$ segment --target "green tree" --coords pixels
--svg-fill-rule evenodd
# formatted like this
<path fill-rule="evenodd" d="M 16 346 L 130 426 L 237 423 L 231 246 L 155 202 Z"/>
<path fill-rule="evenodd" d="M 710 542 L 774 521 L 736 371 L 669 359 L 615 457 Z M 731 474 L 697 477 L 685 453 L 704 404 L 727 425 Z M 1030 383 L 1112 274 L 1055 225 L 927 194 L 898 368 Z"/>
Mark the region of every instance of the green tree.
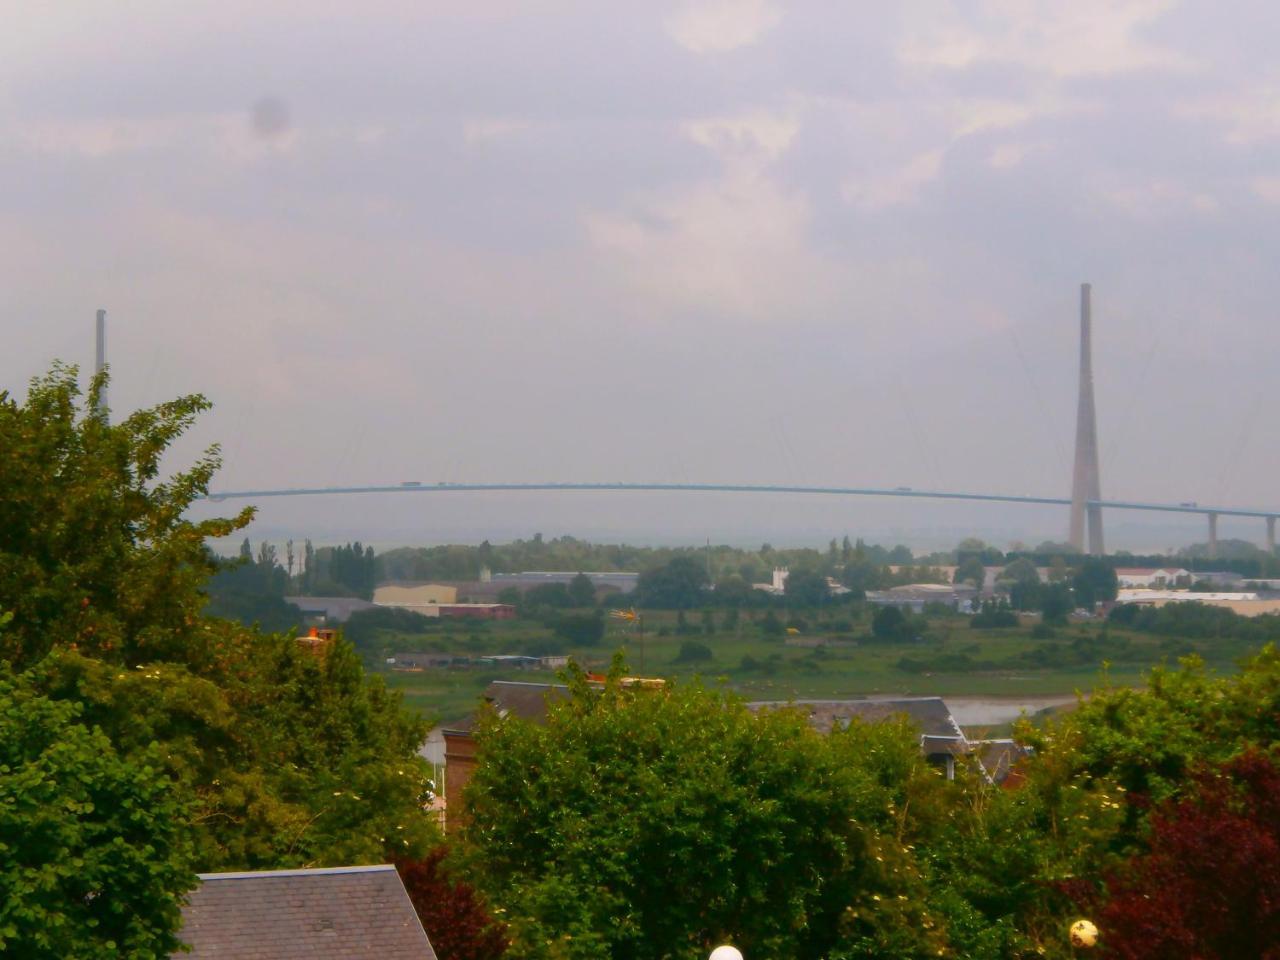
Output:
<path fill-rule="evenodd" d="M 798 569 L 790 571 L 785 582 L 785 595 L 789 605 L 804 608 L 815 607 L 824 603 L 829 598 L 829 590 L 825 576 L 813 569 Z"/>
<path fill-rule="evenodd" d="M 1060 624 L 1065 622 L 1068 614 L 1074 609 L 1074 599 L 1071 589 L 1066 583 L 1060 581 L 1047 584 L 1039 593 L 1039 600 L 1040 608 L 1045 623 Z"/>
<path fill-rule="evenodd" d="M 127 664 L 174 655 L 191 640 L 205 601 L 199 590 L 216 565 L 203 546 L 206 538 L 226 536 L 250 522 L 252 507 L 233 518 L 192 522 L 183 517 L 189 505 L 205 492 L 221 460 L 214 445 L 190 469 L 161 480 L 161 456 L 210 404 L 197 394 L 135 412 L 112 426 L 95 410 L 106 376 L 94 379 L 85 404 L 74 367 L 55 365 L 49 374 L 31 381 L 25 405 L 0 392 L 0 594 L 0 609 L 12 610 L 13 622 L 0 641 L 0 658 L 19 667 L 36 661 L 56 646 L 72 646 Z"/>
<path fill-rule="evenodd" d="M 571 676 L 571 699 L 551 705 L 545 726 L 485 713 L 476 734 L 482 759 L 467 788 L 470 821 L 463 834 L 475 882 L 510 920 L 514 954 L 528 959 L 704 960 L 711 945 L 729 939 L 751 956 L 779 958 L 935 955 L 941 937 L 916 896 L 922 885 L 893 811 L 927 807 L 942 782 L 923 763 L 913 735 L 897 723 L 854 728 L 826 737 L 812 732 L 803 713 L 787 709 L 753 712 L 733 696 L 692 684 L 655 691 L 622 688 L 618 663 L 603 690 L 592 689 L 579 673 Z"/>
<path fill-rule="evenodd" d="M 570 582 L 567 589 L 573 607 L 593 607 L 596 601 L 595 588 L 590 578 L 580 571 Z"/>
<path fill-rule="evenodd" d="M 182 896 L 196 884 L 184 805 L 163 771 L 163 751 L 156 745 L 139 752 L 132 763 L 121 758 L 103 732 L 84 725 L 77 704 L 51 701 L 10 680 L 0 680 L 0 953 L 27 958 L 101 957 L 164 957 L 176 950 Z"/>
<path fill-rule="evenodd" d="M 646 570 L 640 576 L 637 588 L 641 603 L 646 607 L 685 610 L 701 606 L 708 581 L 705 565 L 694 556 L 683 554 L 672 558 L 666 563 Z"/>
<path fill-rule="evenodd" d="M 1078 604 L 1091 610 L 1099 602 L 1107 602 L 1115 600 L 1118 592 L 1118 578 L 1112 563 L 1100 557 L 1085 557 L 1071 580 Z"/>
<path fill-rule="evenodd" d="M 896 606 L 886 605 L 878 608 L 872 618 L 871 628 L 873 636 L 879 640 L 889 642 L 906 640 L 910 627 L 908 617 Z"/>
<path fill-rule="evenodd" d="M 970 555 L 962 560 L 955 571 L 954 578 L 954 583 L 969 583 L 980 590 L 984 587 L 986 573 L 983 561 L 980 556 Z"/>

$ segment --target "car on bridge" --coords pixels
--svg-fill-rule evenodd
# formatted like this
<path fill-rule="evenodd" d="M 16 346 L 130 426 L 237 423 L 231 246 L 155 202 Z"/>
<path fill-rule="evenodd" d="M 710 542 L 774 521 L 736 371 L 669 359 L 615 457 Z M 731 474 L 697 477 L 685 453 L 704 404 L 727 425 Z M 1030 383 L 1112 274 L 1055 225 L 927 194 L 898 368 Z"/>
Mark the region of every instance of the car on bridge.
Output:
<path fill-rule="evenodd" d="M 1186 502 L 1180 502 L 1179 505 L 1181 507 L 1194 508 L 1198 508 L 1198 503 L 1194 501 L 1190 501 Z"/>

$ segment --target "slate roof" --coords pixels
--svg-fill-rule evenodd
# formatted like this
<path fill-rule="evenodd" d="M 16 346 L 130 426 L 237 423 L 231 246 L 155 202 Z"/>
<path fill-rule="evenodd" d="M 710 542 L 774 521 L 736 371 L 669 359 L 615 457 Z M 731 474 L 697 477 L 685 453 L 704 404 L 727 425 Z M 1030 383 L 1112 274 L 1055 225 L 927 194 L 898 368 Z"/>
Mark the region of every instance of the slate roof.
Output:
<path fill-rule="evenodd" d="M 856 717 L 866 722 L 879 722 L 904 713 L 918 728 L 921 734 L 930 737 L 963 738 L 963 733 L 943 700 L 937 697 L 918 698 L 830 700 L 762 701 L 749 703 L 748 707 L 753 710 L 792 707 L 807 712 L 810 724 L 817 732 L 826 733 L 846 724 L 850 718 Z"/>
<path fill-rule="evenodd" d="M 438 960 L 393 865 L 374 866 L 236 873 L 200 874 L 201 885 L 192 892 L 184 910 L 180 938 L 192 947 L 189 953 L 175 953 L 172 957 L 195 960 Z"/>
<path fill-rule="evenodd" d="M 560 685 L 511 681 L 493 681 L 486 688 L 483 695 L 485 701 L 493 706 L 500 716 L 510 715 L 537 723 L 543 723 L 546 718 L 548 701 L 568 699 L 570 695 L 568 687 Z M 474 716 L 445 727 L 450 732 L 467 732 L 474 727 Z"/>

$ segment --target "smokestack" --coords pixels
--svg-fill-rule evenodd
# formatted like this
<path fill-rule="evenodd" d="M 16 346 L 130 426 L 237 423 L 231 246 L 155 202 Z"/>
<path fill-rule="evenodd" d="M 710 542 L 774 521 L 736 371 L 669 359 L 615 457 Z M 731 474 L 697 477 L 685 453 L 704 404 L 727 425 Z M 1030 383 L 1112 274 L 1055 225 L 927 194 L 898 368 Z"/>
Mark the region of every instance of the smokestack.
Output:
<path fill-rule="evenodd" d="M 95 377 L 103 372 L 106 362 L 106 311 L 98 308 L 96 316 L 96 344 Z M 108 414 L 107 392 L 105 386 L 99 395 L 97 407 L 105 419 Z"/>
<path fill-rule="evenodd" d="M 1080 360 L 1077 422 L 1069 537 L 1069 542 L 1080 551 L 1085 551 L 1086 520 L 1088 536 L 1087 549 L 1091 554 L 1102 555 L 1104 551 L 1101 507 L 1089 503 L 1101 499 L 1100 476 L 1092 367 L 1091 285 L 1085 282 L 1081 287 L 1080 320 Z"/>

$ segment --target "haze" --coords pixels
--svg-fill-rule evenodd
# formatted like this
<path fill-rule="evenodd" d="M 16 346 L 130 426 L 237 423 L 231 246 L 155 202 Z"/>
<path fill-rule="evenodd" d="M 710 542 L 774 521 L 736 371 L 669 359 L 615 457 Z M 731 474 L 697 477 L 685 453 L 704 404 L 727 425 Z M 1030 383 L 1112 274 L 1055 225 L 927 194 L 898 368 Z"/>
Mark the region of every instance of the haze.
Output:
<path fill-rule="evenodd" d="M 1274 506 L 1280 461 L 1272 387 L 1280 340 L 1276 226 L 1280 205 L 1280 7 L 1270 2 L 779 3 L 751 0 L 686 3 L 113 3 L 65 1 L 52 6 L 0 2 L 0 388 L 18 393 L 56 357 L 92 366 L 94 309 L 108 309 L 113 408 L 122 411 L 198 390 L 217 404 L 181 452 L 223 443 L 222 489 L 420 480 L 632 480 L 875 485 L 1061 495 L 1069 492 L 1078 283 L 1094 283 L 1096 372 L 1104 497 Z M 421 496 L 266 503 L 250 535 L 426 542 L 568 533 L 602 538 L 800 542 L 847 532 L 932 546 L 980 532 L 999 541 L 1064 537 L 1066 511 L 770 498 Z M 1198 523 L 1108 514 L 1110 546 L 1160 549 L 1205 537 Z M 1221 534 L 1259 540 L 1260 529 L 1224 521 Z"/>

